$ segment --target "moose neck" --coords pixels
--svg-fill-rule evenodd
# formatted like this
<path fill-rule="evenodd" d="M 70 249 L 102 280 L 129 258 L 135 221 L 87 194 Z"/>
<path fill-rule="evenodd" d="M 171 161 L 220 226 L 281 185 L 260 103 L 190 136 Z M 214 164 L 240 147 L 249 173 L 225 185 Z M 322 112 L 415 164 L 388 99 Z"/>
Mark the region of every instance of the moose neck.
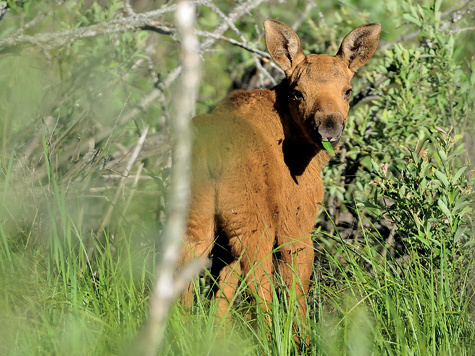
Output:
<path fill-rule="evenodd" d="M 286 79 L 284 81 L 272 89 L 276 91 L 276 99 L 275 108 L 280 117 L 284 132 L 284 140 L 282 146 L 284 160 L 289 169 L 291 175 L 295 182 L 298 183 L 298 177 L 302 175 L 315 157 L 321 150 L 321 149 L 314 144 L 302 138 L 303 136 L 301 132 L 301 128 L 296 124 L 291 115 L 287 104 L 289 99 L 289 89 Z"/>

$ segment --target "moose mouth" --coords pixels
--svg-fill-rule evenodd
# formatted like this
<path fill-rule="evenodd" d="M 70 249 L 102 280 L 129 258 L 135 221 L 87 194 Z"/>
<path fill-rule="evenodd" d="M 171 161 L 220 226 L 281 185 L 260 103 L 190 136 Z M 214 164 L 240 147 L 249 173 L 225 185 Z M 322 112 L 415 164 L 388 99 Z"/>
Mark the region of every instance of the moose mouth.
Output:
<path fill-rule="evenodd" d="M 323 148 L 323 142 L 329 142 L 334 147 L 336 147 L 340 141 L 341 137 L 346 125 L 346 118 L 340 113 L 329 113 L 325 114 L 317 113 L 310 117 L 305 121 L 307 134 L 313 144 L 320 148 Z"/>
<path fill-rule="evenodd" d="M 336 147 L 340 141 L 341 136 L 343 131 L 343 129 L 337 134 L 335 134 L 334 138 L 333 136 L 325 135 L 327 137 L 323 137 L 320 131 L 319 130 L 320 126 L 316 125 L 315 124 L 312 128 L 311 133 L 311 137 L 314 143 L 319 147 L 324 149 L 323 142 L 328 142 L 333 146 L 331 147 Z M 344 124 L 343 127 L 344 129 Z"/>

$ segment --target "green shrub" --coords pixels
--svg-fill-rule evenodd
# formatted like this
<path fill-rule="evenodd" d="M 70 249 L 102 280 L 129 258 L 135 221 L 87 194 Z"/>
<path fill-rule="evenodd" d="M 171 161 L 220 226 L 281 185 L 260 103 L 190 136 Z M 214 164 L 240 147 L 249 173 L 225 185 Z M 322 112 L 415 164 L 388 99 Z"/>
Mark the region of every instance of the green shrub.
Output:
<path fill-rule="evenodd" d="M 463 150 L 463 145 L 459 143 L 463 136 L 459 135 L 452 139 L 446 132 L 433 133 L 440 136 L 435 145 L 424 142 L 413 150 L 408 148 L 405 157 L 406 163 L 397 174 L 388 174 L 388 164 L 379 167 L 374 161 L 374 171 L 377 177 L 374 201 L 382 212 L 395 224 L 395 234 L 407 247 L 415 248 L 421 251 L 423 255 L 430 254 L 440 257 L 442 244 L 447 249 L 444 254 L 457 256 L 463 248 L 471 245 L 469 230 L 471 223 L 473 192 L 470 185 L 470 177 L 465 175 L 469 165 L 459 166 L 457 160 Z M 459 145 L 452 149 L 458 141 Z M 429 145 L 429 150 L 424 148 Z"/>

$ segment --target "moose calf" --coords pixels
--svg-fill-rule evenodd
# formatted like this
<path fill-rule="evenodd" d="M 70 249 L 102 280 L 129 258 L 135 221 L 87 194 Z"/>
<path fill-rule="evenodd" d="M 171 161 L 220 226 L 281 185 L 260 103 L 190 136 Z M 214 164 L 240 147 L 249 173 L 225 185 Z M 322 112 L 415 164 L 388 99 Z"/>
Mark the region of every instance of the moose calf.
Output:
<path fill-rule="evenodd" d="M 273 273 L 280 273 L 283 281 L 291 289 L 294 276 L 297 281 L 297 294 L 300 312 L 306 314 L 305 296 L 308 290 L 314 259 L 314 250 L 310 234 L 314 226 L 319 205 L 325 193 L 320 172 L 332 156 L 323 148 L 322 142 L 329 142 L 336 150 L 346 122 L 352 90 L 350 81 L 356 71 L 372 57 L 377 48 L 381 27 L 378 23 L 361 26 L 348 33 L 335 56 L 304 54 L 299 37 L 291 28 L 280 22 L 268 19 L 264 22 L 266 45 L 271 56 L 285 73 L 285 79 L 273 89 L 242 90 L 234 91 L 208 115 L 200 115 L 194 118 L 195 136 L 192 171 L 192 198 L 182 260 L 183 266 L 196 257 L 206 260 L 218 240 L 224 256 L 213 255 L 213 265 L 223 259 L 219 273 L 218 309 L 222 315 L 227 311 L 241 276 L 246 279 L 249 288 L 259 296 L 258 301 L 265 311 L 272 298 Z M 186 306 L 192 302 L 193 293 L 191 285 L 181 298 Z"/>

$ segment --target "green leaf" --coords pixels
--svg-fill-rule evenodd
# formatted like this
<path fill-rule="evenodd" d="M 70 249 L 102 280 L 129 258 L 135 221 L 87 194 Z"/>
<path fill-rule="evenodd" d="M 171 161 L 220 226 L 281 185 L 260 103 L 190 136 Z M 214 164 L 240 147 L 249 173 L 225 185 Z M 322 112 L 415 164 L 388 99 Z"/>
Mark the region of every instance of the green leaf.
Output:
<path fill-rule="evenodd" d="M 448 158 L 446 152 L 445 153 L 442 149 L 438 151 L 439 156 L 441 160 L 441 162 L 445 164 L 448 160 Z"/>
<path fill-rule="evenodd" d="M 441 7 L 442 0 L 435 0 L 434 7 L 434 16 L 436 24 L 437 26 L 439 22 L 441 14 L 440 9 L 440 5 Z"/>
<path fill-rule="evenodd" d="M 446 186 L 444 187 L 449 187 L 449 182 L 445 174 L 438 170 L 437 171 L 436 169 L 435 174 L 440 181 Z"/>
<path fill-rule="evenodd" d="M 461 227 L 458 229 L 457 230 L 454 235 L 454 242 L 457 242 L 460 238 L 462 235 L 463 234 L 469 229 L 465 227 Z"/>
<path fill-rule="evenodd" d="M 457 142 L 463 138 L 465 136 L 462 134 L 458 134 L 454 136 L 453 141 L 456 142 Z"/>
<path fill-rule="evenodd" d="M 455 185 L 458 181 L 460 177 L 464 172 L 467 168 L 467 166 L 463 166 L 465 167 L 460 168 L 456 173 L 452 179 L 452 184 L 454 184 Z"/>
<path fill-rule="evenodd" d="M 472 212 L 472 207 L 468 206 L 465 206 L 458 214 L 459 216 L 464 217 Z"/>
<path fill-rule="evenodd" d="M 406 13 L 407 14 L 403 14 L 403 18 L 415 24 L 420 27 L 422 26 L 420 20 L 415 17 L 411 15 Z"/>
<path fill-rule="evenodd" d="M 438 201 L 438 205 L 439 207 L 446 216 L 450 219 L 451 217 L 451 213 L 446 204 L 440 199 Z"/>
<path fill-rule="evenodd" d="M 329 141 L 322 141 L 323 148 L 329 153 L 330 153 L 330 155 L 334 156 L 335 154 L 335 153 L 331 144 Z"/>

